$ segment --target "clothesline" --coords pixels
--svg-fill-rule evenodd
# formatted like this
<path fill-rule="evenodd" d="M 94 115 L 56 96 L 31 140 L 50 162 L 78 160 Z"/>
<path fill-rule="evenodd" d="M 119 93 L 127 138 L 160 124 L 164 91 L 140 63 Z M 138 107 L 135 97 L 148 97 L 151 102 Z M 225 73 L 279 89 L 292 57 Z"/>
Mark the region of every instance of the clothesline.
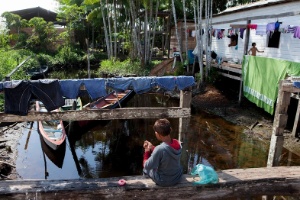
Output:
<path fill-rule="evenodd" d="M 230 27 L 226 28 L 212 28 L 211 35 L 214 37 L 218 37 L 216 38 L 221 39 L 226 36 L 225 35 L 225 30 L 228 30 L 228 36 L 234 35 L 239 33 L 241 38 L 243 39 L 243 35 L 246 28 L 252 29 L 256 30 L 256 35 L 267 35 L 272 33 L 276 31 L 283 33 L 292 33 L 294 38 L 299 38 L 300 40 L 300 25 L 287 25 L 283 27 L 281 26 L 281 22 L 276 21 L 278 22 L 274 22 L 265 24 L 250 24 L 246 25 L 238 24 L 231 24 Z M 196 35 L 196 30 L 192 31 L 192 36 L 195 37 Z M 206 29 L 202 29 L 202 34 L 205 30 Z"/>
<path fill-rule="evenodd" d="M 17 80 L 0 82 L 0 91 L 4 90 L 5 104 L 5 113 L 21 115 L 26 115 L 28 112 L 28 105 L 30 100 L 33 95 L 44 103 L 46 109 L 50 111 L 58 108 L 64 105 L 64 97 L 72 99 L 79 97 L 80 88 L 83 84 L 85 86 L 86 90 L 92 99 L 95 99 L 106 95 L 108 88 L 118 91 L 124 91 L 128 89 L 133 89 L 138 94 L 144 93 L 149 91 L 154 87 L 158 86 L 168 91 L 172 91 L 177 87 L 180 91 L 195 85 L 195 81 L 193 76 L 164 76 L 162 77 L 133 77 L 111 78 L 80 79 L 57 80 L 55 79 L 45 79 L 30 81 Z"/>

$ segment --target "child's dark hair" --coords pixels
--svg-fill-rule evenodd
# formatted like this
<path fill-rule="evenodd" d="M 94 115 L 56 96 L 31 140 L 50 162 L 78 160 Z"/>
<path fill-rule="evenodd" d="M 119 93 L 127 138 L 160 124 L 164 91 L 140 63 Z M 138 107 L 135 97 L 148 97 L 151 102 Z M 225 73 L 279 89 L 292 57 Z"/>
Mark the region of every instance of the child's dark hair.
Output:
<path fill-rule="evenodd" d="M 252 46 L 255 46 L 256 44 L 257 43 L 252 43 Z"/>
<path fill-rule="evenodd" d="M 163 136 L 166 136 L 170 134 L 171 132 L 171 125 L 169 121 L 170 120 L 168 120 L 164 118 L 165 119 L 158 119 L 155 123 L 153 127 L 154 131 L 158 133 Z"/>

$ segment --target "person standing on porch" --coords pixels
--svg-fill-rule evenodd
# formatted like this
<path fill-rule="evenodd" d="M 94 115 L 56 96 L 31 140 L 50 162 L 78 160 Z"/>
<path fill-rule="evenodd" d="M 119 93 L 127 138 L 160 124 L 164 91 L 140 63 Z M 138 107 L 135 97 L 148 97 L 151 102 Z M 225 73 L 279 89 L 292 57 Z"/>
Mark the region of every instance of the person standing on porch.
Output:
<path fill-rule="evenodd" d="M 252 43 L 252 46 L 248 52 L 249 55 L 256 56 L 256 52 L 262 53 L 265 51 L 259 51 L 256 46 L 256 43 Z"/>

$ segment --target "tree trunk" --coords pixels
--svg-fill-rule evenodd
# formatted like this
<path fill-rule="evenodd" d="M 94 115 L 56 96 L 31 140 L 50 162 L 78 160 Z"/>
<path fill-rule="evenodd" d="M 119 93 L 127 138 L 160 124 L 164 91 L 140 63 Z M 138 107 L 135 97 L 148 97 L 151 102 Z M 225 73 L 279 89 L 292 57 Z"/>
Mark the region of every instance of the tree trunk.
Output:
<path fill-rule="evenodd" d="M 105 37 L 106 45 L 107 53 L 109 60 L 111 57 L 111 52 L 109 40 L 108 35 L 106 22 L 105 18 L 104 7 L 102 0 L 100 0 L 100 5 L 102 16 L 104 28 Z"/>
<path fill-rule="evenodd" d="M 114 7 L 113 6 L 114 11 L 113 9 L 114 15 L 114 21 L 113 19 L 114 25 L 114 56 L 117 57 L 117 21 L 116 6 L 116 0 L 113 1 Z"/>
<path fill-rule="evenodd" d="M 202 0 L 198 0 L 195 2 L 194 0 L 194 15 L 195 21 L 196 39 L 196 46 L 198 53 L 197 51 L 198 62 L 200 70 L 200 80 L 196 80 L 198 81 L 197 88 L 199 88 L 200 84 L 203 80 L 203 54 L 202 33 L 202 9 L 203 3 L 202 5 Z M 195 68 L 194 70 L 195 65 L 193 65 L 192 73 L 194 73 Z M 197 9 L 198 8 L 200 9 Z"/>
<path fill-rule="evenodd" d="M 133 1 L 129 1 L 130 11 L 132 20 L 131 18 L 132 35 L 131 33 L 132 37 L 133 45 L 132 44 L 133 49 L 131 53 L 131 58 L 136 58 L 136 54 L 142 61 L 141 52 L 141 44 L 139 39 L 138 38 L 137 32 L 140 30 L 136 25 L 136 18 L 137 20 L 136 14 L 136 10 L 135 5 Z"/>
<path fill-rule="evenodd" d="M 178 44 L 179 54 L 180 52 L 180 58 L 181 62 L 183 61 L 182 57 L 181 42 L 181 28 L 180 31 L 180 36 L 178 33 L 178 28 L 177 23 L 176 12 L 174 0 L 172 0 L 172 9 L 174 18 L 175 28 L 176 36 Z"/>
<path fill-rule="evenodd" d="M 111 27 L 110 18 L 109 14 L 107 16 L 108 24 L 108 28 L 109 34 L 108 32 L 109 40 L 109 44 L 110 48 L 111 52 L 110 50 L 111 55 L 110 58 L 113 57 L 115 57 L 115 55 L 113 55 L 112 40 L 112 34 Z M 107 10 L 108 12 L 109 13 L 112 11 L 109 10 L 109 6 Z M 108 5 L 108 0 L 106 0 L 106 4 Z"/>
<path fill-rule="evenodd" d="M 186 51 L 185 60 L 188 62 L 186 63 L 190 63 L 188 61 L 188 39 L 187 30 L 186 15 L 186 11 L 185 0 L 182 0 L 183 4 L 183 8 L 184 20 L 184 24 L 185 40 L 185 53 Z M 187 72 L 189 72 L 189 64 L 187 64 Z"/>
<path fill-rule="evenodd" d="M 154 20 L 151 20 L 154 22 L 153 33 L 151 48 L 153 50 L 155 42 L 156 28 L 157 22 L 156 24 L 157 20 L 156 21 L 158 14 L 158 10 L 160 1 L 158 0 L 156 5 L 155 16 Z M 151 51 L 150 57 L 149 59 L 149 63 L 151 63 L 152 59 L 153 52 Z"/>

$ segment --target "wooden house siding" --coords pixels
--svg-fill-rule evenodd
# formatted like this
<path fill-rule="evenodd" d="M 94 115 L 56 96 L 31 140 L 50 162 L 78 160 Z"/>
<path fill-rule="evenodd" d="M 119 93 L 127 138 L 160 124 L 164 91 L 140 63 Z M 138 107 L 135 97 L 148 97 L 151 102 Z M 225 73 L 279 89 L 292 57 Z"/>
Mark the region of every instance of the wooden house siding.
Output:
<path fill-rule="evenodd" d="M 212 42 L 212 49 L 220 56 L 228 58 L 237 58 L 242 60 L 244 53 L 244 47 L 246 31 L 245 30 L 243 39 L 241 39 L 239 35 L 238 42 L 238 48 L 236 51 L 235 46 L 231 47 L 227 47 L 231 40 L 227 36 L 228 29 L 231 28 L 230 25 L 235 24 L 247 24 L 247 19 L 251 20 L 251 24 L 266 24 L 278 21 L 283 23 L 280 26 L 281 28 L 290 25 L 300 26 L 300 2 L 291 2 L 287 3 L 283 3 L 272 5 L 268 7 L 260 7 L 253 9 L 240 11 L 235 11 L 234 13 L 222 14 L 213 17 L 213 29 L 225 29 L 225 37 L 222 39 L 218 39 L 215 37 L 213 37 Z M 278 58 L 291 61 L 300 62 L 300 39 L 293 37 L 294 33 L 281 33 L 280 39 L 279 48 L 269 48 L 267 42 L 268 40 L 267 35 L 256 35 L 256 30 L 250 30 L 249 41 L 247 50 L 250 49 L 253 42 L 257 43 L 257 48 L 264 51 L 264 53 L 257 53 L 257 56 L 261 56 L 274 58 Z"/>
<path fill-rule="evenodd" d="M 188 50 L 192 50 L 194 49 L 196 44 L 196 40 L 195 37 L 192 37 L 191 34 L 195 29 L 195 25 L 194 22 L 187 22 L 188 38 Z M 174 56 L 173 55 L 174 50 L 179 51 L 179 46 L 178 41 L 176 35 L 175 26 L 171 28 L 170 47 L 170 57 Z M 180 46 L 181 50 L 183 53 L 186 52 L 185 43 L 185 33 L 184 22 L 179 22 L 177 23 L 178 33 L 181 38 L 181 42 Z"/>

